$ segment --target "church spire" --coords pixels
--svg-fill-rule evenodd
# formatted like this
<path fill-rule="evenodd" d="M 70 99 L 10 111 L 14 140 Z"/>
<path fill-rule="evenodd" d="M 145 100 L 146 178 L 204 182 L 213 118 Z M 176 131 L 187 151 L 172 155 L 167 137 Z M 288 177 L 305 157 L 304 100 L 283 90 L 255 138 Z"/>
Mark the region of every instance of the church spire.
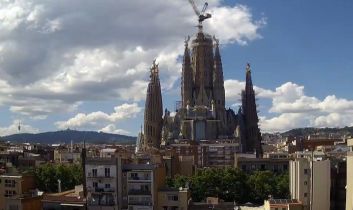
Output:
<path fill-rule="evenodd" d="M 152 66 L 150 70 L 150 81 L 148 85 L 145 105 L 144 124 L 144 135 L 143 139 L 144 143 L 143 142 L 144 147 L 152 147 L 159 148 L 161 140 L 162 120 L 163 111 L 162 102 L 161 90 L 159 76 L 159 72 L 158 63 L 157 65 L 154 59 Z"/>
<path fill-rule="evenodd" d="M 242 107 L 245 120 L 246 124 L 246 142 L 243 142 L 243 145 L 246 147 L 242 149 L 246 151 L 247 152 L 252 152 L 255 150 L 258 157 L 262 157 L 261 139 L 261 135 L 260 131 L 258 127 L 258 123 L 259 119 L 258 118 L 256 104 L 255 93 L 252 82 L 250 65 L 248 62 L 246 69 L 246 82 L 245 89 L 242 93 Z"/>
<path fill-rule="evenodd" d="M 183 60 L 181 84 L 182 104 L 183 108 L 187 108 L 186 107 L 188 104 L 191 105 L 194 103 L 192 98 L 193 80 L 192 82 L 193 74 L 191 65 L 190 52 L 188 47 L 188 43 L 190 39 L 189 35 L 185 41 L 185 47 Z"/>
<path fill-rule="evenodd" d="M 214 93 L 215 99 L 220 106 L 223 107 L 225 106 L 225 95 L 224 84 L 223 71 L 221 57 L 219 50 L 219 40 L 214 37 L 213 37 L 215 42 L 215 46 L 214 65 L 214 70 L 213 83 L 214 89 L 216 92 Z"/>

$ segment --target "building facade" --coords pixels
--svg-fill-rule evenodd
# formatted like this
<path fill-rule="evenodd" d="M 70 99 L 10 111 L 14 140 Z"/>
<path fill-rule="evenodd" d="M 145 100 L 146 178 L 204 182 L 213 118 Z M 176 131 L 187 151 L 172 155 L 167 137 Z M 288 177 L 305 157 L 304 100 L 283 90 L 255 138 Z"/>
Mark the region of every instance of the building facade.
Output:
<path fill-rule="evenodd" d="M 347 152 L 347 174 L 346 197 L 346 210 L 350 210 L 353 209 L 353 140 L 352 138 L 347 140 L 347 146 L 351 147 L 349 152 Z"/>
<path fill-rule="evenodd" d="M 119 192 L 121 180 L 121 159 L 112 157 L 114 158 L 87 158 L 85 164 L 85 183 L 84 185 L 87 191 L 86 193 L 87 197 L 87 208 L 90 210 L 98 210 L 102 209 L 109 210 L 109 209 L 113 210 L 120 209 L 119 202 L 119 198 L 121 198 L 121 192 Z"/>
<path fill-rule="evenodd" d="M 323 161 L 312 160 L 305 158 L 300 158 L 290 162 L 290 190 L 292 199 L 296 199 L 303 204 L 304 210 L 308 209 L 319 210 L 330 210 L 330 186 L 331 180 L 330 176 L 331 172 L 329 160 L 321 160 Z"/>

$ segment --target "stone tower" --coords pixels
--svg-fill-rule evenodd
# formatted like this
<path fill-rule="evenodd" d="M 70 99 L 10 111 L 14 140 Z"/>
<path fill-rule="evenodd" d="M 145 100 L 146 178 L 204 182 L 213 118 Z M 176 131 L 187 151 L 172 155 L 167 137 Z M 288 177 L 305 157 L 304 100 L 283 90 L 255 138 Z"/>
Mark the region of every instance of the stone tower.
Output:
<path fill-rule="evenodd" d="M 216 113 L 216 117 L 219 121 L 219 130 L 225 130 L 226 128 L 226 122 L 225 101 L 225 93 L 224 84 L 223 71 L 221 57 L 219 49 L 219 41 L 214 36 L 215 44 L 214 62 L 213 83 L 213 90 L 215 107 Z"/>
<path fill-rule="evenodd" d="M 251 71 L 250 66 L 251 65 L 247 64 L 246 71 L 246 81 L 245 90 L 242 91 L 242 110 L 245 123 L 245 139 L 244 137 L 241 143 L 242 145 L 242 152 L 254 152 L 254 148 L 255 149 L 257 157 L 262 157 L 261 134 L 258 125 L 258 121 L 259 121 L 257 113 L 255 94 L 253 87 L 251 76 Z"/>
<path fill-rule="evenodd" d="M 159 148 L 161 141 L 162 121 L 163 109 L 162 104 L 161 85 L 160 87 L 159 72 L 158 65 L 154 61 L 151 69 L 150 76 L 150 80 L 148 85 L 145 105 L 144 122 L 144 128 L 143 143 L 142 147 L 145 148 L 152 148 L 150 147 Z"/>
<path fill-rule="evenodd" d="M 189 36 L 187 40 L 185 40 L 185 48 L 184 53 L 182 71 L 181 86 L 182 104 L 183 108 L 186 108 L 188 105 L 193 104 L 194 104 L 193 95 L 192 97 L 193 89 L 193 72 L 191 65 L 190 52 L 188 46 Z"/>

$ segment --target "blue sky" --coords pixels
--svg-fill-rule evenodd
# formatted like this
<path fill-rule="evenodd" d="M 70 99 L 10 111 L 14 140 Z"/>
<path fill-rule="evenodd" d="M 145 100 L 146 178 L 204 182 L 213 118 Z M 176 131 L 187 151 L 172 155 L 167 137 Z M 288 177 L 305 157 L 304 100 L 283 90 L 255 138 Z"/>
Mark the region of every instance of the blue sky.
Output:
<path fill-rule="evenodd" d="M 67 0 L 59 2 L 35 1 L 21 1 L 9 2 L 0 0 L 0 72 L 2 76 L 0 80 L 0 135 L 15 133 L 18 120 L 22 122 L 22 132 L 41 132 L 68 128 L 83 130 L 100 130 L 108 132 L 136 135 L 143 120 L 144 99 L 145 90 L 148 79 L 148 69 L 155 57 L 160 64 L 164 107 L 173 111 L 175 102 L 180 98 L 180 57 L 183 50 L 183 40 L 185 36 L 195 33 L 196 20 L 188 1 L 171 1 L 151 0 L 147 6 L 144 0 L 128 1 L 118 1 L 108 0 L 98 6 L 96 1 L 73 2 Z M 228 1 L 210 0 L 209 12 L 213 13 L 213 18 L 205 22 L 205 31 L 216 35 L 221 41 L 221 52 L 226 83 L 226 105 L 236 109 L 245 74 L 244 69 L 247 62 L 251 62 L 253 79 L 258 97 L 262 130 L 270 132 L 282 131 L 297 127 L 337 127 L 353 125 L 353 85 L 351 81 L 353 77 L 353 26 L 352 1 L 346 0 L 334 1 L 322 0 L 304 1 L 262 0 Z M 204 2 L 195 0 L 201 8 Z"/>

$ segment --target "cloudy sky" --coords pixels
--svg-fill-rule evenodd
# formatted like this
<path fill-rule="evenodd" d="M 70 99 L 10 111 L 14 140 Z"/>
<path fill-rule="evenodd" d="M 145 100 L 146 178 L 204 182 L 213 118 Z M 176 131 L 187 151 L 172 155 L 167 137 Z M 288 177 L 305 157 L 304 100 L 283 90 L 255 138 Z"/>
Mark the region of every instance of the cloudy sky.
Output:
<path fill-rule="evenodd" d="M 18 121 L 22 123 L 21 132 L 38 132 L 65 129 L 92 130 L 132 135 L 136 135 L 143 121 L 144 102 L 149 69 L 153 59 L 157 59 L 160 67 L 164 106 L 173 112 L 176 101 L 180 100 L 180 87 L 181 55 L 183 51 L 183 41 L 187 35 L 193 35 L 196 31 L 197 20 L 190 5 L 187 0 L 62 0 L 58 1 L 36 0 L 0 0 L 0 135 L 16 134 Z M 269 1 L 257 0 L 209 0 L 209 11 L 214 16 L 205 22 L 205 31 L 220 38 L 225 80 L 227 106 L 237 109 L 239 104 L 239 93 L 244 86 L 245 66 L 248 61 L 252 65 L 253 81 L 256 86 L 261 129 L 268 132 L 282 131 L 297 127 L 340 127 L 353 125 L 353 51 L 353 15 L 351 11 L 353 4 L 351 0 L 321 0 L 309 1 L 303 0 L 293 1 L 273 0 Z M 201 9 L 204 1 L 195 0 Z"/>

